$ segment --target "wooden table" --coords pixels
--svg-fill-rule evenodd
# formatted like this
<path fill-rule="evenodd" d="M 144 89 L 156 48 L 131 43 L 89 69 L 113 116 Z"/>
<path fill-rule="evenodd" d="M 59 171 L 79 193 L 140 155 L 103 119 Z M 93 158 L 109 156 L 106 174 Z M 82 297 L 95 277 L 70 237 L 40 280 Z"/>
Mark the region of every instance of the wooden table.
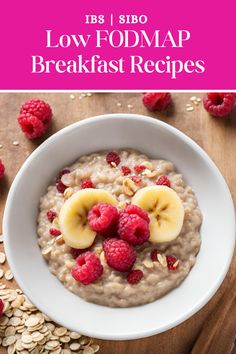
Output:
<path fill-rule="evenodd" d="M 0 182 L 0 210 L 2 215 L 8 190 L 15 175 L 26 158 L 45 138 L 34 141 L 27 140 L 21 132 L 16 122 L 20 105 L 25 101 L 33 97 L 44 99 L 52 106 L 54 114 L 54 122 L 46 136 L 48 136 L 69 124 L 93 115 L 121 112 L 137 113 L 156 117 L 178 128 L 198 143 L 210 156 L 215 162 L 223 174 L 229 186 L 235 202 L 236 202 L 236 173 L 235 162 L 236 140 L 236 110 L 226 119 L 218 119 L 212 118 L 206 113 L 201 104 L 192 112 L 187 112 L 185 106 L 191 96 L 203 97 L 201 93 L 173 93 L 173 106 L 164 114 L 148 112 L 142 104 L 140 93 L 95 93 L 90 97 L 79 98 L 81 93 L 73 93 L 74 97 L 68 93 L 0 93 L 0 144 L 4 145 L 0 151 L 0 155 L 6 166 L 6 178 Z M 164 333 L 144 339 L 132 341 L 97 341 L 101 346 L 101 354 L 185 354 L 190 352 L 207 318 L 214 310 L 217 303 L 231 289 L 232 283 L 231 278 L 236 269 L 236 261 L 234 256 L 234 261 L 226 278 L 217 293 L 205 307 L 195 315 L 177 327 Z M 224 350 L 213 354 L 228 354 Z M 19 146 L 12 145 L 14 141 L 19 141 Z M 5 353 L 5 349 L 1 348 L 0 353 Z M 215 321 L 220 320 L 215 317 Z"/>

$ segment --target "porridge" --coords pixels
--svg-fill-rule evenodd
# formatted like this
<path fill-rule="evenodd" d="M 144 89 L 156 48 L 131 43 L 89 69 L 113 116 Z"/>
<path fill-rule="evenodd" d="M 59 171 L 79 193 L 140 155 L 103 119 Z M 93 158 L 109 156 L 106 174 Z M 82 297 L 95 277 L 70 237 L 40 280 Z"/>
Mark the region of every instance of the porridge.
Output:
<path fill-rule="evenodd" d="M 122 151 L 94 153 L 80 158 L 75 163 L 61 171 L 53 184 L 49 186 L 47 192 L 40 200 L 40 210 L 38 218 L 38 240 L 43 256 L 48 263 L 50 271 L 71 291 L 89 302 L 114 307 L 126 307 L 140 305 L 154 301 L 179 285 L 189 273 L 195 262 L 201 243 L 199 231 L 202 218 L 194 192 L 184 181 L 181 174 L 177 173 L 173 164 L 166 160 L 151 159 L 136 151 L 127 149 Z"/>

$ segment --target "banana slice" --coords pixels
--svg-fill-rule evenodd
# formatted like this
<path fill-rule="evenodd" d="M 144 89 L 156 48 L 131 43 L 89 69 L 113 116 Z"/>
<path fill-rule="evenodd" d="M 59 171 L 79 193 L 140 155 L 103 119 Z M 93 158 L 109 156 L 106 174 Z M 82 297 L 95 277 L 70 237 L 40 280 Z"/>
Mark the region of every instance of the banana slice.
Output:
<path fill-rule="evenodd" d="M 67 245 L 74 248 L 83 249 L 91 246 L 96 236 L 96 232 L 92 230 L 89 226 L 87 222 L 87 215 L 89 211 L 95 204 L 100 203 L 107 203 L 111 204 L 115 206 L 117 202 L 116 198 L 106 190 L 89 188 L 78 191 L 74 194 L 68 199 L 65 202 L 60 210 L 59 219 L 60 230 Z"/>
<path fill-rule="evenodd" d="M 172 189 L 166 186 L 149 186 L 141 189 L 136 193 L 131 202 L 145 210 L 148 214 L 150 219 L 150 241 L 154 243 L 166 242 L 171 241 L 176 238 L 179 234 L 182 228 L 184 217 L 184 208 L 180 198 L 176 192 Z"/>

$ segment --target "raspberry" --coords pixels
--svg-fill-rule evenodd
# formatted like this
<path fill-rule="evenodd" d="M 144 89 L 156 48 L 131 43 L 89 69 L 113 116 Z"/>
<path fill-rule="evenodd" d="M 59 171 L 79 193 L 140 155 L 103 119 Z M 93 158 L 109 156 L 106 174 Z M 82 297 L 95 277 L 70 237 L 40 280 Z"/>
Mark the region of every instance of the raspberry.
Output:
<path fill-rule="evenodd" d="M 136 184 L 140 184 L 142 180 L 140 177 L 136 176 L 131 176 L 130 179 Z"/>
<path fill-rule="evenodd" d="M 207 93 L 207 95 L 203 100 L 204 108 L 212 115 L 218 117 L 223 117 L 228 115 L 233 109 L 236 99 L 236 95 L 233 93 Z"/>
<path fill-rule="evenodd" d="M 167 255 L 166 258 L 167 262 L 167 266 L 169 270 L 176 270 L 178 267 L 179 266 L 179 262 L 177 258 L 173 256 L 169 255 Z"/>
<path fill-rule="evenodd" d="M 162 110 L 166 108 L 170 103 L 171 101 L 171 97 L 170 93 L 156 92 L 147 92 L 149 93 L 145 93 L 143 97 L 143 103 L 145 107 L 152 111 L 158 110 Z"/>
<path fill-rule="evenodd" d="M 61 231 L 55 228 L 51 228 L 50 227 L 49 232 L 52 237 L 55 237 L 61 235 Z"/>
<path fill-rule="evenodd" d="M 141 245 L 149 239 L 150 235 L 149 226 L 149 222 L 148 222 L 137 214 L 130 214 L 124 211 L 123 210 L 120 214 L 118 225 L 118 233 L 121 239 L 122 239 L 134 246 L 139 245 Z"/>
<path fill-rule="evenodd" d="M 139 173 L 145 170 L 145 166 L 140 165 L 136 165 L 135 164 L 134 169 L 137 173 Z"/>
<path fill-rule="evenodd" d="M 0 317 L 3 315 L 4 303 L 2 299 L 0 299 Z"/>
<path fill-rule="evenodd" d="M 57 213 L 55 211 L 51 210 L 50 209 L 47 213 L 47 217 L 50 222 L 52 223 L 55 218 L 56 216 L 57 218 Z"/>
<path fill-rule="evenodd" d="M 120 162 L 120 158 L 118 154 L 117 153 L 112 151 L 113 152 L 109 152 L 106 156 L 106 159 L 107 163 L 111 165 L 113 167 L 114 167 L 118 166 Z"/>
<path fill-rule="evenodd" d="M 159 252 L 158 249 L 152 249 L 151 254 L 150 252 L 150 257 L 153 262 L 156 261 L 157 261 L 157 256 Z"/>
<path fill-rule="evenodd" d="M 71 273 L 73 277 L 76 281 L 80 281 L 82 284 L 87 285 L 95 281 L 102 275 L 103 271 L 103 267 L 101 264 L 99 257 L 95 254 L 91 252 L 87 251 L 88 252 L 83 253 L 77 257 L 76 261 L 76 265 L 71 269 Z"/>
<path fill-rule="evenodd" d="M 126 166 L 122 166 L 121 169 L 122 172 L 124 176 L 126 176 L 131 173 L 131 169 L 130 168 Z"/>
<path fill-rule="evenodd" d="M 125 272 L 130 271 L 134 264 L 136 260 L 136 255 L 133 247 L 126 242 L 126 241 L 114 238 L 112 238 L 104 241 L 103 246 L 104 251 L 106 260 L 109 266 L 120 272 Z"/>
<path fill-rule="evenodd" d="M 121 211 L 121 213 L 134 214 L 139 216 L 143 219 L 148 223 L 150 222 L 150 220 L 147 213 L 144 210 L 137 206 L 132 204 L 128 204 L 130 205 L 127 205 L 125 209 Z"/>
<path fill-rule="evenodd" d="M 23 114 L 22 114 L 17 118 L 18 122 L 21 127 L 21 129 L 29 139 L 32 139 L 40 137 L 44 134 L 46 129 L 45 128 L 43 122 L 33 115 L 29 113 L 25 113 Z"/>
<path fill-rule="evenodd" d="M 168 187 L 171 187 L 170 181 L 167 176 L 163 175 L 159 176 L 156 182 L 157 185 L 164 185 Z"/>
<path fill-rule="evenodd" d="M 135 284 L 139 283 L 139 282 L 142 278 L 144 274 L 143 273 L 141 270 L 134 270 L 130 272 L 127 277 L 127 281 L 131 284 Z"/>
<path fill-rule="evenodd" d="M 0 180 L 4 175 L 5 171 L 5 167 L 1 159 L 0 160 Z"/>
<path fill-rule="evenodd" d="M 38 99 L 32 99 L 23 104 L 20 111 L 20 114 L 24 114 L 29 113 L 37 118 L 44 123 L 45 131 L 48 127 L 51 121 L 52 117 L 52 112 L 51 107 L 47 103 L 42 100 Z"/>
<path fill-rule="evenodd" d="M 67 187 L 66 184 L 65 186 L 61 180 L 61 177 L 65 174 L 71 173 L 70 172 L 70 170 L 68 169 L 63 169 L 58 175 L 56 179 L 56 187 L 58 191 L 58 192 L 63 193 L 64 193 L 64 192 Z"/>
<path fill-rule="evenodd" d="M 94 205 L 88 214 L 88 220 L 90 228 L 95 231 L 105 235 L 106 236 L 113 236 L 110 234 L 114 231 L 115 233 L 115 228 L 116 228 L 119 215 L 117 209 L 113 206 L 109 204 L 103 203 L 99 203 L 95 205 Z"/>
<path fill-rule="evenodd" d="M 88 180 L 84 180 L 81 184 L 81 189 L 92 188 L 94 188 L 93 182 L 91 180 L 87 179 Z"/>

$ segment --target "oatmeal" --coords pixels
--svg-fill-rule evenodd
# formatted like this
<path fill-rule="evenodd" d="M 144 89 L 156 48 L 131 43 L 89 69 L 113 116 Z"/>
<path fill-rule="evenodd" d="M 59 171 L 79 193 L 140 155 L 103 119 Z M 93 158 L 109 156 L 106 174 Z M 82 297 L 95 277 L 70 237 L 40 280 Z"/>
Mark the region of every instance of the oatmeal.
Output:
<path fill-rule="evenodd" d="M 78 161 L 62 170 L 54 184 L 49 186 L 47 192 L 40 200 L 40 210 L 38 220 L 38 242 L 50 270 L 69 290 L 90 302 L 113 307 L 126 307 L 139 305 L 155 301 L 179 285 L 189 273 L 195 262 L 201 243 L 199 231 L 202 218 L 194 192 L 184 181 L 181 174 L 177 173 L 172 163 L 164 160 L 152 159 L 136 151 L 127 149 L 116 153 L 102 152 L 80 157 Z"/>

